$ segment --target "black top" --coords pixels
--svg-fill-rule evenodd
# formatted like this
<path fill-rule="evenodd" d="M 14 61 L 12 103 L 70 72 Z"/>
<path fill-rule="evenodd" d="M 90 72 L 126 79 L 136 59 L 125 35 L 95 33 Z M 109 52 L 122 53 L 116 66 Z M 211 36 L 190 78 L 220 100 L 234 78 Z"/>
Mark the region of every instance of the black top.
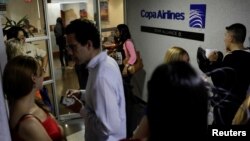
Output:
<path fill-rule="evenodd" d="M 245 99 L 247 90 L 249 86 L 250 82 L 250 52 L 243 50 L 237 50 L 225 56 L 224 60 L 223 61 L 223 66 L 226 67 L 230 67 L 234 69 L 236 74 L 236 78 L 235 82 L 231 82 L 233 85 L 231 92 L 236 95 L 237 95 L 241 102 Z"/>
<path fill-rule="evenodd" d="M 210 77 L 217 80 L 214 84 L 217 88 L 219 87 L 227 90 L 230 94 L 220 105 L 219 109 L 220 109 L 219 115 L 224 121 L 221 123 L 217 121 L 217 124 L 222 124 L 231 125 L 233 119 L 240 105 L 244 100 L 246 98 L 246 94 L 250 83 L 250 53 L 246 50 L 235 50 L 225 56 L 223 61 L 222 64 L 222 68 L 225 67 L 228 69 L 224 69 L 223 73 L 219 74 L 220 73 L 214 73 L 216 74 Z M 217 120 L 217 116 L 215 112 L 215 122 Z M 216 113 L 218 108 L 218 107 L 214 109 Z M 229 69 L 227 68 L 231 68 L 231 70 Z"/>

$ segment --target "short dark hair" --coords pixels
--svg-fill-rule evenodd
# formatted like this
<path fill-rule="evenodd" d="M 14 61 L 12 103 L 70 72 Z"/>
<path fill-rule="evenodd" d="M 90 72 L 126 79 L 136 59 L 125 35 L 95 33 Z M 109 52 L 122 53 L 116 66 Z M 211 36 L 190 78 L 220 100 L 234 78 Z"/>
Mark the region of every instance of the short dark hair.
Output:
<path fill-rule="evenodd" d="M 148 106 L 147 113 L 150 131 L 150 140 L 161 140 L 167 135 L 161 131 L 160 127 L 171 128 L 167 131 L 170 131 L 167 136 L 174 136 L 177 132 L 188 137 L 195 137 L 199 134 L 205 136 L 207 129 L 207 112 L 208 90 L 204 81 L 200 76 L 193 68 L 190 64 L 182 61 L 176 61 L 172 62 L 158 66 L 154 71 L 151 78 L 148 83 Z M 188 115 L 182 113 L 184 109 L 188 110 Z M 175 101 L 175 105 L 171 102 L 169 101 Z M 169 122 L 174 123 L 170 126 Z M 194 129 L 192 130 L 188 129 L 191 127 Z"/>
<path fill-rule="evenodd" d="M 244 25 L 240 23 L 236 23 L 231 25 L 227 27 L 226 26 L 226 30 L 233 33 L 233 38 L 234 38 L 236 43 L 244 43 L 246 36 L 246 29 L 245 25 Z"/>
<path fill-rule="evenodd" d="M 62 23 L 62 18 L 60 17 L 58 17 L 56 21 L 58 23 Z"/>
<path fill-rule="evenodd" d="M 9 61 L 7 63 L 4 70 L 3 75 L 3 90 L 6 95 L 7 95 L 7 99 L 11 101 L 11 102 L 19 99 L 29 94 L 33 88 L 34 84 L 34 83 L 32 79 L 32 75 L 39 75 L 38 72 L 41 73 L 42 71 L 39 63 L 32 57 L 28 56 L 24 56 L 20 55 L 20 56 L 15 57 Z"/>
<path fill-rule="evenodd" d="M 70 22 L 70 23 L 66 28 L 66 34 L 74 34 L 76 39 L 81 45 L 85 45 L 86 44 L 88 40 L 92 41 L 94 48 L 98 49 L 98 48 L 102 47 L 100 45 L 100 33 L 99 31 L 94 24 L 94 23 L 89 20 L 85 19 L 84 20 L 78 19 L 75 20 Z"/>

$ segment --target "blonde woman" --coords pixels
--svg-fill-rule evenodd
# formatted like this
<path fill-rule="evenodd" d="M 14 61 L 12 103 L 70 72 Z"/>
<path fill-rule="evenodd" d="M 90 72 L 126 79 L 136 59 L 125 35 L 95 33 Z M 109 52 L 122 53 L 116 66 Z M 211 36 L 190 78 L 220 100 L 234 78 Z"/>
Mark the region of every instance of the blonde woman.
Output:
<path fill-rule="evenodd" d="M 186 50 L 180 47 L 174 46 L 170 48 L 166 51 L 166 53 L 164 59 L 164 63 L 167 63 L 175 61 L 180 61 L 189 62 L 190 58 L 189 59 L 189 55 Z"/>
<path fill-rule="evenodd" d="M 164 63 L 167 64 L 171 62 L 179 61 L 183 61 L 189 63 L 190 57 L 189 59 L 189 55 L 186 50 L 180 47 L 174 46 L 173 46 L 166 51 L 164 59 Z M 149 131 L 148 118 L 145 113 L 145 115 L 142 118 L 142 119 L 139 124 L 137 128 L 134 132 L 133 139 L 141 139 L 142 141 L 146 141 L 150 133 Z"/>

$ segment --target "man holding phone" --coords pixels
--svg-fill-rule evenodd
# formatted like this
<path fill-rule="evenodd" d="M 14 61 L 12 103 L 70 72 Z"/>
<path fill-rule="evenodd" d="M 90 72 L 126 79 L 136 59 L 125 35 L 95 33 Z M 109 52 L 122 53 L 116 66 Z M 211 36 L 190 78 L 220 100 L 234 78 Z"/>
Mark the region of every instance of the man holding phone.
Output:
<path fill-rule="evenodd" d="M 118 66 L 115 60 L 107 55 L 107 52 L 101 51 L 100 38 L 100 34 L 98 30 L 92 22 L 88 20 L 80 20 L 78 19 L 73 21 L 66 27 L 66 31 L 68 44 L 72 50 L 74 59 L 77 64 L 87 64 L 87 68 L 89 72 L 88 80 L 87 82 L 86 91 L 74 90 L 67 90 L 67 96 L 83 100 L 85 104 L 81 108 L 77 109 L 81 114 L 85 120 L 85 141 L 117 141 L 121 139 L 126 138 L 126 123 L 125 102 L 123 84 L 121 74 Z"/>

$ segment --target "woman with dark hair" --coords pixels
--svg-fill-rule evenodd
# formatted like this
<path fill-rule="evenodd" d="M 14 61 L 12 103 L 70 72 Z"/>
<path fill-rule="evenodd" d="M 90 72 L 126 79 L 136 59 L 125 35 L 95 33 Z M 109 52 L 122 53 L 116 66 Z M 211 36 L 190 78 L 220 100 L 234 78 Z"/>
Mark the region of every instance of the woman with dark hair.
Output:
<path fill-rule="evenodd" d="M 123 82 L 125 95 L 126 105 L 127 125 L 127 137 L 131 137 L 134 129 L 135 129 L 136 125 L 133 125 L 133 118 L 132 120 L 133 114 L 133 99 L 134 97 L 132 92 L 131 79 L 132 75 L 128 73 L 128 70 L 129 66 L 134 64 L 136 60 L 136 53 L 134 45 L 131 39 L 131 35 L 128 26 L 124 24 L 119 24 L 117 27 L 116 33 L 117 41 L 117 45 L 116 52 L 120 53 L 117 62 L 121 71 L 123 78 Z"/>
<path fill-rule="evenodd" d="M 43 84 L 43 71 L 41 67 L 37 61 L 32 57 L 19 55 L 8 61 L 3 73 L 3 90 L 7 97 L 9 104 L 9 111 L 10 117 L 9 122 L 13 141 L 37 141 L 41 140 L 52 141 L 61 141 L 65 140 L 63 129 L 57 122 L 53 115 L 48 112 L 44 107 L 40 107 L 35 101 L 35 95 L 37 91 L 42 88 Z"/>
<path fill-rule="evenodd" d="M 120 63 L 118 63 L 122 72 L 123 76 L 128 76 L 128 70 L 129 66 L 134 64 L 136 60 L 136 53 L 134 45 L 131 39 L 131 35 L 128 26 L 124 24 L 119 24 L 117 27 L 116 33 L 116 37 L 119 37 L 115 40 L 117 40 L 117 51 L 120 52 L 118 51 L 122 52 L 122 62 Z"/>
<path fill-rule="evenodd" d="M 169 48 L 168 48 L 165 54 L 164 58 L 163 63 L 168 63 L 178 61 L 183 61 L 189 63 L 190 58 L 188 53 L 184 48 L 176 46 L 174 46 Z M 131 138 L 135 139 L 139 138 L 140 139 L 147 140 L 147 139 L 149 135 L 149 128 L 147 115 L 145 114 L 142 118 L 139 124 L 134 132 L 133 137 Z"/>
<path fill-rule="evenodd" d="M 148 106 L 147 113 L 149 125 L 149 140 L 155 141 L 159 140 L 163 140 L 169 137 L 181 138 L 185 137 L 190 138 L 196 138 L 196 136 L 205 136 L 207 129 L 207 108 L 208 94 L 209 92 L 204 81 L 197 72 L 193 69 L 191 65 L 185 62 L 181 62 L 175 61 L 167 64 L 163 64 L 157 67 L 153 73 L 151 78 L 148 83 Z M 173 102 L 168 102 L 169 100 L 177 102 L 173 106 Z M 162 126 L 163 128 L 167 128 L 170 130 L 162 130 Z"/>
<path fill-rule="evenodd" d="M 7 40 L 14 38 L 18 38 L 18 34 L 20 37 L 19 33 L 20 35 L 21 33 L 18 32 L 22 32 L 22 35 L 24 37 L 20 38 L 22 37 L 19 38 L 20 42 L 23 38 L 28 38 L 29 37 L 27 32 L 22 28 L 18 26 L 14 26 L 12 27 L 6 31 Z"/>

